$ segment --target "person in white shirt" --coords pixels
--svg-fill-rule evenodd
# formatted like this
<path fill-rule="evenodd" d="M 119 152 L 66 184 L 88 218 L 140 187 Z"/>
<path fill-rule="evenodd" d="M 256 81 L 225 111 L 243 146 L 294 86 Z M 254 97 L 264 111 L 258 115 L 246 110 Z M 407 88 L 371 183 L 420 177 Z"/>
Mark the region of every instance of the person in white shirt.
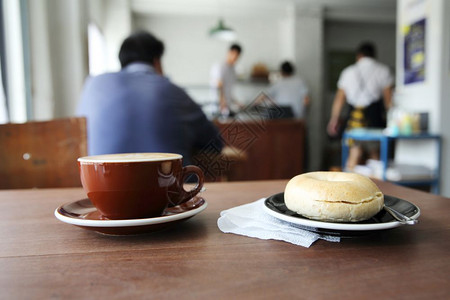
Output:
<path fill-rule="evenodd" d="M 295 70 L 294 66 L 288 61 L 281 63 L 280 70 L 282 78 L 271 86 L 267 91 L 269 96 L 274 100 L 277 105 L 291 107 L 294 117 L 298 119 L 303 119 L 305 116 L 305 108 L 309 105 L 310 99 L 308 95 L 308 88 L 302 79 L 298 76 L 294 76 Z"/>
<path fill-rule="evenodd" d="M 221 114 L 227 116 L 232 114 L 231 109 L 232 104 L 236 102 L 233 96 L 233 89 L 236 82 L 236 78 L 235 65 L 237 61 L 241 54 L 242 50 L 241 46 L 237 44 L 232 44 L 228 51 L 225 62 L 220 64 L 216 64 L 212 67 L 211 72 L 211 86 L 217 90 L 219 102 L 219 109 Z"/>
<path fill-rule="evenodd" d="M 346 121 L 345 130 L 362 127 L 383 128 L 386 126 L 385 119 L 385 111 L 391 107 L 393 79 L 388 67 L 375 60 L 376 53 L 375 46 L 369 42 L 365 42 L 358 47 L 356 55 L 356 63 L 348 67 L 343 70 L 338 81 L 338 89 L 333 102 L 331 114 L 327 129 L 330 136 L 336 136 L 338 133 L 340 116 L 346 100 L 350 107 L 350 114 Z M 354 144 L 350 149 L 349 157 L 346 166 L 351 171 L 361 158 L 363 151 L 361 144 Z M 371 158 L 377 159 L 378 154 L 378 149 L 369 149 Z"/>

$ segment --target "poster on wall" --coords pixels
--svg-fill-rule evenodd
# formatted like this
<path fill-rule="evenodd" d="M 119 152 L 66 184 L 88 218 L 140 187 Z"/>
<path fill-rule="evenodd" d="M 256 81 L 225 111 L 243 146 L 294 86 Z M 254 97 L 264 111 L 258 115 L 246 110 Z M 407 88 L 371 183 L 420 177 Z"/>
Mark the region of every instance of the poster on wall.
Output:
<path fill-rule="evenodd" d="M 404 27 L 404 84 L 409 84 L 419 82 L 423 82 L 425 79 L 426 70 L 425 65 L 425 43 L 426 23 L 426 19 L 424 18 Z"/>

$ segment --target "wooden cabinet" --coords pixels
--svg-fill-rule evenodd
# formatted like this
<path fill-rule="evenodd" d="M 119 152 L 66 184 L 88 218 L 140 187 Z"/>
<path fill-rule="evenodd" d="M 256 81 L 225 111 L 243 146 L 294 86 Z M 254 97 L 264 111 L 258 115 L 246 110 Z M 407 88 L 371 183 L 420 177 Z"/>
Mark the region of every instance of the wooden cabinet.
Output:
<path fill-rule="evenodd" d="M 304 170 L 305 148 L 305 129 L 304 122 L 299 120 L 287 120 L 264 120 L 252 121 L 232 120 L 225 122 L 215 122 L 219 129 L 225 145 L 234 149 L 239 149 L 242 153 L 236 153 L 240 159 L 234 159 L 232 154 L 226 167 L 226 180 L 232 181 L 241 180 L 288 179 L 303 172 Z"/>

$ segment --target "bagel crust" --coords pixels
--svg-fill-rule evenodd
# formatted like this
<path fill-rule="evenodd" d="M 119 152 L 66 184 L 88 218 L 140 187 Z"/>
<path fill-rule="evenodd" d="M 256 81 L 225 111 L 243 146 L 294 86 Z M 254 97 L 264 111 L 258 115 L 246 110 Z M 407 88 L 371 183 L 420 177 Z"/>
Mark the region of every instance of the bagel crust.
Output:
<path fill-rule="evenodd" d="M 289 181 L 285 189 L 284 197 L 287 208 L 305 217 L 315 220 L 337 222 L 357 222 L 369 219 L 375 215 L 383 208 L 384 202 L 384 197 L 382 193 L 375 183 L 365 176 L 353 173 L 339 172 L 311 172 L 296 176 Z"/>

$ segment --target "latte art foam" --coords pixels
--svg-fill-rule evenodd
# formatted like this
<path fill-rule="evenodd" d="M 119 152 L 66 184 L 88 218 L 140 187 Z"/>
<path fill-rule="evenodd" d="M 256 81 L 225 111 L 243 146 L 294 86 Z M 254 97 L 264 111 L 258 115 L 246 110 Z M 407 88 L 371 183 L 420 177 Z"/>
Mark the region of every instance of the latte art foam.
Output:
<path fill-rule="evenodd" d="M 137 162 L 160 161 L 164 161 L 178 159 L 182 159 L 182 155 L 173 153 L 124 153 L 120 154 L 111 154 L 91 156 L 86 156 L 77 159 L 81 163 L 118 163 Z"/>

